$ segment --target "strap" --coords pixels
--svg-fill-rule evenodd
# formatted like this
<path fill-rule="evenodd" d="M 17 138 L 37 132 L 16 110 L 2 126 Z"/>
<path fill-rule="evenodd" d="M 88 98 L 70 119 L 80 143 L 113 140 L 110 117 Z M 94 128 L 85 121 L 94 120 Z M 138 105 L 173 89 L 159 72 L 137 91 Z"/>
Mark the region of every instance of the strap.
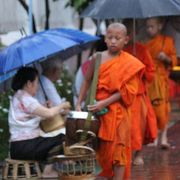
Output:
<path fill-rule="evenodd" d="M 97 53 L 96 58 L 95 65 L 95 69 L 93 78 L 91 86 L 90 95 L 90 97 L 89 104 L 92 105 L 94 104 L 96 95 L 97 85 L 98 81 L 99 67 L 101 63 L 101 53 Z M 92 118 L 92 112 L 88 112 L 88 115 L 87 120 L 91 120 Z"/>
<path fill-rule="evenodd" d="M 94 104 L 95 97 L 96 95 L 97 83 L 98 81 L 99 67 L 101 63 L 101 54 L 99 51 L 96 55 L 95 68 L 92 82 L 90 90 L 87 95 L 87 97 L 85 101 L 85 108 L 87 111 L 87 105 L 91 104 L 90 105 Z"/>
<path fill-rule="evenodd" d="M 90 97 L 89 104 L 92 105 L 94 104 L 96 95 L 97 85 L 98 81 L 99 67 L 101 63 L 101 53 L 97 53 L 96 58 L 95 64 L 95 68 L 92 82 L 90 92 Z M 82 133 L 81 137 L 81 141 L 85 140 L 87 136 L 87 132 L 89 129 L 91 124 L 92 118 L 93 113 L 92 112 L 88 112 L 88 115 L 86 121 L 85 119 L 84 129 L 85 129 L 84 133 Z"/>

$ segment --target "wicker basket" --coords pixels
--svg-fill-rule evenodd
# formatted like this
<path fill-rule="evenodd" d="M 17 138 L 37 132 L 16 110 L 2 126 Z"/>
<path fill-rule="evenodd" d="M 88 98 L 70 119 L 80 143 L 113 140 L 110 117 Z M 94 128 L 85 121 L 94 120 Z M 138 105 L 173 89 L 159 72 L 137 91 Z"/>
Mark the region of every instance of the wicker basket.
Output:
<path fill-rule="evenodd" d="M 53 132 L 52 131 L 60 129 L 65 127 L 65 121 L 61 115 L 59 114 L 57 114 L 57 115 L 52 118 L 51 118 L 41 121 L 40 126 L 43 131 L 47 133 L 49 132 Z"/>
<path fill-rule="evenodd" d="M 62 176 L 61 175 L 60 180 L 95 180 L 95 176 L 89 175 L 83 175 L 81 176 Z"/>
<path fill-rule="evenodd" d="M 58 170 L 59 174 L 59 178 L 62 180 L 91 180 L 95 179 L 95 172 L 96 162 L 95 153 L 91 153 L 91 154 L 82 155 L 72 156 L 59 155 L 54 157 L 54 161 L 56 162 L 56 166 Z"/>

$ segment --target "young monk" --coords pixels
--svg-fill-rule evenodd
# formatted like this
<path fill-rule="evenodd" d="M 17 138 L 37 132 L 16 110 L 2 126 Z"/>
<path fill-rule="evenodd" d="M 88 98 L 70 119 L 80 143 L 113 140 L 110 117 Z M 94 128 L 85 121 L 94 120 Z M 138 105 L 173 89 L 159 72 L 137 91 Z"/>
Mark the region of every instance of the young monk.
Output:
<path fill-rule="evenodd" d="M 132 149 L 134 152 L 134 157 L 133 164 L 136 165 L 140 165 L 144 164 L 142 153 L 142 145 L 148 143 L 153 142 L 157 135 L 157 128 L 156 117 L 149 98 L 147 95 L 146 88 L 146 84 L 151 82 L 154 78 L 155 69 L 153 61 L 151 56 L 146 47 L 140 43 L 136 41 L 136 42 L 133 41 L 134 37 L 133 30 L 133 20 L 131 19 L 127 19 L 123 21 L 123 22 L 127 29 L 129 40 L 128 44 L 125 46 L 124 50 L 129 53 L 135 56 L 136 57 L 146 66 L 142 81 L 140 83 L 137 96 L 132 106 L 132 115 L 131 136 L 131 143 Z"/>
<path fill-rule="evenodd" d="M 109 111 L 107 113 L 99 117 L 101 123 L 98 135 L 100 139 L 100 146 L 97 152 L 97 157 L 100 165 L 102 169 L 102 171 L 99 175 L 110 179 L 117 180 L 127 179 L 130 174 L 131 153 L 130 142 L 130 128 L 131 122 L 129 109 L 133 102 L 136 96 L 140 79 L 144 70 L 144 65 L 138 60 L 134 57 L 127 53 L 122 50 L 125 44 L 127 44 L 128 40 L 126 27 L 122 24 L 118 23 L 114 23 L 108 26 L 106 35 L 105 40 L 108 49 L 101 53 L 102 57 L 99 72 L 97 90 L 96 97 L 97 103 L 93 105 L 88 105 L 88 110 L 94 112 L 94 113 L 99 111 L 106 107 Z M 93 74 L 94 70 L 96 55 L 94 55 L 85 77 L 85 79 L 82 85 L 79 96 L 77 105 L 77 109 L 80 110 L 81 109 L 80 105 L 86 95 L 88 89 L 89 89 Z"/>
<path fill-rule="evenodd" d="M 170 147 L 170 146 L 167 139 L 167 129 L 169 118 L 170 107 L 169 98 L 169 86 L 168 82 L 169 70 L 175 65 L 177 61 L 176 56 L 176 52 L 173 40 L 169 37 L 161 34 L 162 29 L 163 27 L 163 23 L 161 19 L 159 18 L 151 18 L 146 20 L 146 26 L 147 32 L 149 36 L 149 40 L 146 42 L 146 46 L 149 50 L 155 64 L 156 72 L 155 76 L 155 80 L 151 83 L 148 89 L 148 93 L 150 98 L 156 115 L 158 128 L 160 130 L 161 134 L 161 138 L 159 137 L 159 141 L 161 148 L 166 149 Z"/>

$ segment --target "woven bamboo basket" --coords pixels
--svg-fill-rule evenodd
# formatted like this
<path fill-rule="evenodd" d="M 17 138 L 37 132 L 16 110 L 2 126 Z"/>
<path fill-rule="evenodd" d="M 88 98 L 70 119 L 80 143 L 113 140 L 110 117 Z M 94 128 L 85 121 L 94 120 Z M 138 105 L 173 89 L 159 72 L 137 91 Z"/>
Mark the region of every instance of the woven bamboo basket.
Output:
<path fill-rule="evenodd" d="M 43 131 L 47 133 L 49 132 L 53 132 L 52 131 L 60 129 L 65 127 L 65 121 L 63 117 L 59 114 L 56 115 L 52 118 L 48 118 L 48 119 L 41 121 L 40 126 Z"/>
<path fill-rule="evenodd" d="M 71 156 L 59 155 L 54 157 L 54 161 L 56 162 L 56 166 L 58 170 L 60 180 L 94 180 L 95 178 L 95 174 L 96 160 L 95 153 L 90 153 L 90 154 Z"/>

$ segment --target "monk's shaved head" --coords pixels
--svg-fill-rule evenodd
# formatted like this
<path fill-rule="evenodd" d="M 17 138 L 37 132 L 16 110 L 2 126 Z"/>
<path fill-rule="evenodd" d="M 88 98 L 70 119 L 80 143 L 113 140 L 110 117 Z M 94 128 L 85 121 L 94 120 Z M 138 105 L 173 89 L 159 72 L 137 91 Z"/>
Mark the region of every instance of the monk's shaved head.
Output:
<path fill-rule="evenodd" d="M 129 39 L 127 35 L 127 30 L 125 26 L 121 23 L 113 23 L 108 26 L 105 38 L 105 41 L 108 48 L 108 51 L 112 54 L 116 54 L 120 53 L 123 48 L 125 44 L 127 44 Z"/>
<path fill-rule="evenodd" d="M 109 25 L 107 29 L 107 32 L 112 29 L 118 29 L 123 32 L 126 37 L 127 33 L 127 29 L 125 25 L 121 23 L 113 23 Z"/>
<path fill-rule="evenodd" d="M 148 18 L 146 21 L 146 30 L 149 36 L 150 37 L 154 37 L 158 34 L 161 33 L 164 26 L 164 23 L 163 18 L 157 17 L 151 17 L 153 18 Z"/>
<path fill-rule="evenodd" d="M 164 24 L 164 18 L 160 17 L 150 17 L 152 18 L 147 18 L 147 21 L 152 21 L 152 20 L 159 24 Z"/>

